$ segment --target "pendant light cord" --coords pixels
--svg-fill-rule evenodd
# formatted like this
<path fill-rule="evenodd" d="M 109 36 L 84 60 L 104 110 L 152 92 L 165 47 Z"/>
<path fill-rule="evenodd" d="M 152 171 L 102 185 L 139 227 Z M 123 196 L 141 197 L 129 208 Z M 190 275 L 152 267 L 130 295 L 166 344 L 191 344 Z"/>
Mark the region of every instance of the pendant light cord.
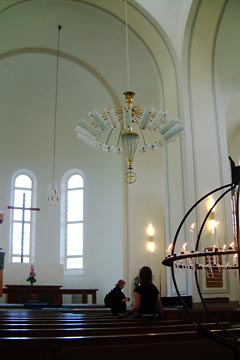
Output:
<path fill-rule="evenodd" d="M 56 137 L 57 119 L 57 113 L 58 95 L 58 78 L 59 60 L 59 53 L 60 35 L 60 31 L 62 27 L 60 24 L 58 27 L 58 32 L 57 49 L 57 53 L 56 72 L 56 77 L 55 96 L 55 108 L 54 115 L 55 113 L 54 122 L 54 132 L 53 151 L 53 162 L 52 177 L 53 183 L 52 185 L 54 189 L 55 179 L 55 162 L 56 144 Z"/>
<path fill-rule="evenodd" d="M 127 10 L 128 5 L 127 0 L 125 0 L 125 18 L 126 38 L 126 55 L 127 73 L 127 82 L 128 90 L 130 90 L 130 74 L 129 57 L 129 48 L 128 31 L 128 8 Z"/>

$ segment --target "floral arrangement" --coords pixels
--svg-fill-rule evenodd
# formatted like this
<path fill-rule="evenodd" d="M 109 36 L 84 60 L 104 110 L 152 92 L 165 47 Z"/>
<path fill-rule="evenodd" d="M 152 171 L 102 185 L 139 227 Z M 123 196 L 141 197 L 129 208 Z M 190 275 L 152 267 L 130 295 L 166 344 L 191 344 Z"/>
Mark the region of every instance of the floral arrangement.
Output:
<path fill-rule="evenodd" d="M 33 264 L 32 266 L 31 264 L 30 271 L 28 278 L 27 277 L 26 281 L 29 281 L 32 286 L 36 281 L 36 274 L 34 268 Z"/>

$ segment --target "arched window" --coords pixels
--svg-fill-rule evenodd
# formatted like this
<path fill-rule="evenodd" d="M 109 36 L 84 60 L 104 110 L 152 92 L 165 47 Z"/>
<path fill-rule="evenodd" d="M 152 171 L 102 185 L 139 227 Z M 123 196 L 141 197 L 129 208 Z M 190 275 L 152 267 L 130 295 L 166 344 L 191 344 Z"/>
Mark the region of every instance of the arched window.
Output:
<path fill-rule="evenodd" d="M 32 251 L 33 243 L 33 233 L 34 217 L 33 213 L 31 209 L 33 206 L 33 190 L 34 186 L 33 181 L 33 177 L 25 172 L 19 172 L 13 177 L 12 194 L 12 205 L 8 207 L 11 211 L 10 224 L 11 228 L 10 233 L 11 238 L 10 241 L 11 246 L 10 251 L 10 261 L 16 263 L 30 263 L 33 259 L 32 260 L 33 250 Z"/>
<path fill-rule="evenodd" d="M 66 195 L 62 197 L 62 218 L 64 226 L 63 225 L 64 231 L 63 230 L 64 237 L 63 241 L 64 245 L 64 256 L 65 270 L 83 270 L 83 199 L 84 183 L 83 178 L 81 174 L 78 170 L 73 170 L 64 175 L 62 186 L 63 194 Z"/>

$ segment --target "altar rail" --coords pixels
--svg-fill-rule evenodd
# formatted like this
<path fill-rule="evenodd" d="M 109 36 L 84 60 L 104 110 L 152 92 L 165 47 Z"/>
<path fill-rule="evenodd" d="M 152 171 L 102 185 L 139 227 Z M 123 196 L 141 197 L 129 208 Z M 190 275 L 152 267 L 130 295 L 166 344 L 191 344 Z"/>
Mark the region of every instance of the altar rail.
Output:
<path fill-rule="evenodd" d="M 92 299 L 92 304 L 96 304 L 97 303 L 96 292 L 99 290 L 97 289 L 60 289 L 62 295 L 66 294 L 75 295 L 81 295 L 82 297 L 82 302 L 83 304 L 87 304 L 88 302 L 88 295 L 90 295 Z"/>
<path fill-rule="evenodd" d="M 58 285 L 6 285 L 3 289 L 3 293 L 7 295 L 7 304 L 37 304 L 46 304 L 50 306 L 61 306 L 63 302 L 63 294 L 77 295 L 81 295 L 83 304 L 88 304 L 88 295 L 90 295 L 92 300 L 92 304 L 97 304 L 97 298 L 96 294 L 99 289 L 64 289 Z"/>

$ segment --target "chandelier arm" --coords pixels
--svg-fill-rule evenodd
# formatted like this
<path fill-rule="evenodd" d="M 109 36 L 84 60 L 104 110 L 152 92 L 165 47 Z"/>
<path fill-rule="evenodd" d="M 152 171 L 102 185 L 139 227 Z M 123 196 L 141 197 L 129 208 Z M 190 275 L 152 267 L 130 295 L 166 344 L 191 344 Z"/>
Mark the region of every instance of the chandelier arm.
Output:
<path fill-rule="evenodd" d="M 107 137 L 106 144 L 107 146 L 108 144 L 108 143 L 113 131 L 113 128 L 111 128 Z"/>
<path fill-rule="evenodd" d="M 102 134 L 104 130 L 105 129 L 100 129 L 98 134 L 95 136 L 96 140 L 100 140 L 99 139 Z"/>
<path fill-rule="evenodd" d="M 136 123 L 137 124 L 142 138 L 144 146 L 146 146 L 146 143 L 144 135 L 142 130 L 139 126 L 139 121 L 137 120 L 138 116 L 136 115 L 135 119 L 134 119 Z"/>
<path fill-rule="evenodd" d="M 155 143 L 158 143 L 157 138 L 156 138 L 153 130 L 149 127 L 148 128 L 148 129 L 151 134 L 153 138 Z M 162 144 L 162 143 L 159 139 L 159 143 Z"/>
<path fill-rule="evenodd" d="M 121 136 L 123 129 L 123 124 L 121 124 L 120 130 L 118 136 L 117 146 L 121 145 L 120 144 Z"/>

